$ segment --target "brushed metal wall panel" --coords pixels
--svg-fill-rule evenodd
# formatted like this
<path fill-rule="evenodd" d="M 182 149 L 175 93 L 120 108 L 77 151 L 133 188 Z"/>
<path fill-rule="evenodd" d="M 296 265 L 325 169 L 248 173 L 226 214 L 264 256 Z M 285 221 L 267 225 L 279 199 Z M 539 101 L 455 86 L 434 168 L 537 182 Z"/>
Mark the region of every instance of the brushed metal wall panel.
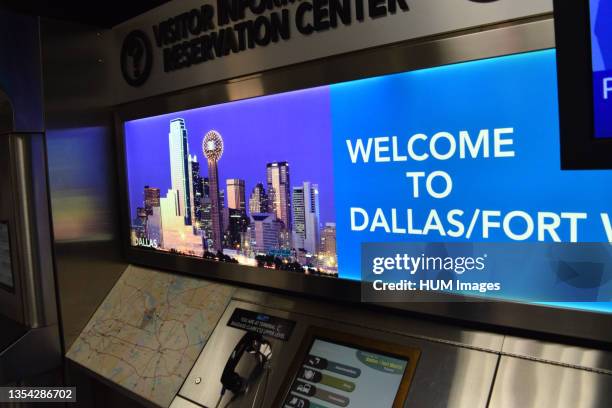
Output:
<path fill-rule="evenodd" d="M 444 324 L 410 316 L 403 316 L 393 313 L 386 313 L 381 319 L 381 312 L 363 308 L 356 314 L 354 308 L 312 300 L 285 296 L 247 289 L 239 289 L 234 296 L 235 299 L 286 311 L 338 321 L 357 326 L 363 326 L 397 334 L 482 350 L 500 353 L 505 337 L 501 334 L 468 328 L 458 325 Z"/>
<path fill-rule="evenodd" d="M 110 101 L 112 90 L 108 61 L 111 51 L 108 33 L 87 26 L 44 18 L 41 22 L 41 34 L 48 164 L 52 219 L 54 235 L 59 300 L 62 316 L 62 331 L 67 349 L 71 345 L 91 316 L 127 266 L 121 252 L 118 228 L 119 216 L 116 186 L 115 154 Z"/>
<path fill-rule="evenodd" d="M 288 342 L 271 339 L 273 354 L 269 379 L 260 391 L 259 402 L 263 407 L 271 407 L 287 375 L 292 375 L 288 371 L 307 329 L 312 326 L 345 332 L 354 335 L 419 348 L 421 352 L 414 378 L 406 402 L 405 407 L 460 408 L 486 408 L 489 391 L 492 385 L 498 360 L 498 355 L 399 335 L 380 330 L 381 316 L 361 316 L 361 326 L 355 326 L 341 320 L 332 320 L 299 313 L 298 310 L 306 310 L 309 305 L 298 302 L 294 311 L 289 312 L 238 301 L 232 301 L 221 318 L 218 325 L 185 381 L 179 392 L 178 396 L 208 407 L 214 407 L 219 398 L 221 390 L 220 377 L 226 362 L 235 345 L 244 332 L 225 324 L 237 307 L 296 321 L 296 325 Z M 253 385 L 251 391 L 230 406 L 251 407 L 257 394 Z M 331 316 L 324 313 L 318 316 Z"/>
<path fill-rule="evenodd" d="M 612 376 L 593 372 L 512 357 L 502 356 L 492 392 L 489 408 L 540 408 L 544 407 L 567 408 L 609 408 L 612 404 Z"/>
<path fill-rule="evenodd" d="M 607 373 L 612 375 L 612 351 L 552 343 L 534 339 L 507 336 L 504 339 L 502 351 L 503 354 L 550 362 Z"/>

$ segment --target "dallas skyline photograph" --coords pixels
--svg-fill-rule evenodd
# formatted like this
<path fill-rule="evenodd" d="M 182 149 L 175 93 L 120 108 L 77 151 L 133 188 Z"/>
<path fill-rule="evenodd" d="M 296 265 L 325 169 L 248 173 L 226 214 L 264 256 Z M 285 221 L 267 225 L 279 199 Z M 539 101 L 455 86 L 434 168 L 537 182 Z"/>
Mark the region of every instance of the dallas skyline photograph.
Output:
<path fill-rule="evenodd" d="M 336 232 L 333 190 L 333 172 L 329 91 L 325 87 L 240 101 L 127 122 L 125 126 L 131 221 L 131 240 L 133 245 L 219 261 L 275 269 L 337 277 Z"/>

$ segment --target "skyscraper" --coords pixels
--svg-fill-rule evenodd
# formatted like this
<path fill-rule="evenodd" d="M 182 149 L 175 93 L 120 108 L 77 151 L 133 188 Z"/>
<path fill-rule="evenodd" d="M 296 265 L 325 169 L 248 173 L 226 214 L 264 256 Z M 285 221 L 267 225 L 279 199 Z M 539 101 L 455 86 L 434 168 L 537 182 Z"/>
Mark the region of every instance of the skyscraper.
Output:
<path fill-rule="evenodd" d="M 192 191 L 191 180 L 191 159 L 189 155 L 189 150 L 187 132 L 184 120 L 180 118 L 170 121 L 169 146 L 172 190 L 176 192 L 178 203 L 177 211 L 179 215 L 183 217 L 185 225 L 191 225 L 192 209 L 191 210 L 192 199 L 190 195 Z"/>
<path fill-rule="evenodd" d="M 144 209 L 147 216 L 146 229 L 149 240 L 155 240 L 158 246 L 163 246 L 163 227 L 161 215 L 161 205 L 160 188 L 152 188 L 148 186 L 145 186 L 144 193 L 145 198 L 144 203 L 145 205 Z"/>
<path fill-rule="evenodd" d="M 134 221 L 133 220 L 134 228 L 133 228 L 136 232 L 137 238 L 147 238 L 147 216 L 146 209 L 142 207 L 137 207 L 136 212 L 136 217 Z"/>
<path fill-rule="evenodd" d="M 194 234 L 196 232 L 195 204 L 195 193 L 194 189 L 195 187 L 194 176 L 198 176 L 199 170 L 199 164 L 195 155 L 194 156 L 188 155 L 188 174 L 189 196 L 190 224 L 185 225 L 193 225 Z M 198 173 L 194 172 L 194 167 L 198 169 Z"/>
<path fill-rule="evenodd" d="M 160 199 L 161 220 L 163 244 L 166 249 L 197 256 L 201 256 L 203 252 L 203 248 L 202 237 L 194 235 L 193 226 L 184 224 L 184 217 L 180 215 L 178 210 L 179 204 L 179 196 L 175 190 L 170 189 L 166 195 Z"/>
<path fill-rule="evenodd" d="M 293 236 L 293 246 L 296 248 L 303 248 L 312 254 L 317 253 L 320 239 L 319 220 L 319 207 L 318 186 L 309 182 L 304 182 L 302 186 L 294 187 L 292 195 L 293 203 L 293 219 L 294 223 Z"/>
<path fill-rule="evenodd" d="M 243 242 L 243 234 L 246 233 L 249 224 L 249 220 L 246 216 L 245 211 L 239 209 L 227 208 L 228 226 L 225 232 L 225 247 L 239 250 Z"/>
<path fill-rule="evenodd" d="M 161 215 L 161 206 L 155 206 L 151 208 L 151 214 L 148 215 L 147 226 L 147 235 L 148 239 L 152 242 L 154 241 L 157 247 L 163 247 L 163 227 Z"/>
<path fill-rule="evenodd" d="M 228 208 L 233 209 L 240 210 L 246 213 L 245 185 L 245 181 L 242 179 L 226 179 L 227 188 L 227 192 Z"/>
<path fill-rule="evenodd" d="M 202 188 L 201 211 L 201 229 L 204 234 L 205 240 L 204 240 L 206 248 L 210 250 L 213 246 L 212 235 L 212 225 L 211 206 L 210 189 L 209 178 L 202 178 Z"/>
<path fill-rule="evenodd" d="M 260 213 L 267 213 L 269 210 L 268 201 L 268 197 L 266 193 L 265 189 L 262 183 L 258 183 L 253 189 L 249 199 L 249 214 Z"/>
<path fill-rule="evenodd" d="M 179 198 L 178 193 L 173 189 L 169 189 L 166 196 L 161 198 L 160 201 L 161 212 L 162 222 L 166 230 L 178 230 L 182 224 L 181 220 L 183 219 L 180 214 L 179 207 Z"/>
<path fill-rule="evenodd" d="M 218 163 L 223 153 L 223 141 L 221 136 L 216 130 L 211 130 L 205 136 L 203 140 L 202 147 L 204 155 L 207 159 L 208 165 L 208 173 L 210 194 L 211 206 L 212 242 L 212 248 L 222 251 L 222 216 L 219 189 Z"/>
<path fill-rule="evenodd" d="M 320 218 L 319 199 L 319 190 L 317 184 L 311 184 L 308 182 L 304 182 L 305 199 L 307 200 L 306 207 L 306 243 L 305 248 L 313 253 L 319 252 L 320 236 L 320 227 L 319 222 Z"/>
<path fill-rule="evenodd" d="M 260 214 L 251 214 L 250 219 L 249 234 L 250 232 L 250 247 L 256 252 L 267 253 L 273 249 L 278 249 L 280 245 L 279 239 L 280 231 L 282 227 L 282 223 L 274 214 L 266 213 Z"/>
<path fill-rule="evenodd" d="M 293 187 L 292 194 L 293 225 L 292 238 L 292 244 L 295 249 L 303 249 L 305 245 L 306 231 L 305 209 L 304 194 L 304 189 L 302 185 L 297 187 Z"/>
<path fill-rule="evenodd" d="M 324 228 L 321 234 L 321 249 L 320 247 L 321 252 L 326 254 L 336 256 L 336 223 L 326 223 Z"/>
<path fill-rule="evenodd" d="M 145 185 L 144 192 L 144 201 L 146 212 L 150 216 L 152 207 L 160 207 L 160 188 L 153 188 Z"/>
<path fill-rule="evenodd" d="M 221 229 L 222 235 L 227 230 L 229 221 L 229 214 L 225 206 L 225 191 L 226 190 L 223 189 L 219 190 L 219 210 L 221 214 Z"/>
<path fill-rule="evenodd" d="M 291 212 L 290 189 L 290 179 L 289 164 L 286 162 L 267 163 L 267 180 L 270 211 L 274 213 L 279 220 L 283 222 L 285 231 L 291 231 Z"/>
<path fill-rule="evenodd" d="M 200 174 L 200 165 L 197 161 L 197 158 L 194 154 L 191 164 L 192 168 L 193 204 L 193 221 L 194 229 L 196 233 L 200 234 L 202 230 L 202 213 L 203 187 L 203 180 Z"/>

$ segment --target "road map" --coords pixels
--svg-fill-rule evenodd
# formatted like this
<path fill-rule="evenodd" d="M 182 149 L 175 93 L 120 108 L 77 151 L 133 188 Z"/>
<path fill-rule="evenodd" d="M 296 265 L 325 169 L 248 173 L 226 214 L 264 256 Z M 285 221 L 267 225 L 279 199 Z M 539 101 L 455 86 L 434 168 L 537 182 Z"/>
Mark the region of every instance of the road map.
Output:
<path fill-rule="evenodd" d="M 67 353 L 68 358 L 146 399 L 162 407 L 169 406 L 229 302 L 234 291 L 232 287 L 187 277 L 130 266 L 120 278 Z"/>

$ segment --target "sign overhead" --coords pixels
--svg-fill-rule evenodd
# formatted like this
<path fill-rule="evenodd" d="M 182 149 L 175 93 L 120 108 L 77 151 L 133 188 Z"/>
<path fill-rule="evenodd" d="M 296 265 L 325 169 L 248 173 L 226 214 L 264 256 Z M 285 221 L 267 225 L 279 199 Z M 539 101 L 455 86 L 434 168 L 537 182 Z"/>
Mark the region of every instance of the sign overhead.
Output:
<path fill-rule="evenodd" d="M 422 37 L 551 12 L 552 0 L 487 1 L 461 0 L 439 0 L 434 2 L 422 0 L 254 0 L 250 1 L 224 0 L 201 2 L 192 0 L 168 3 L 114 28 L 116 48 L 122 50 L 115 72 L 117 81 L 116 104 L 292 64 Z"/>

